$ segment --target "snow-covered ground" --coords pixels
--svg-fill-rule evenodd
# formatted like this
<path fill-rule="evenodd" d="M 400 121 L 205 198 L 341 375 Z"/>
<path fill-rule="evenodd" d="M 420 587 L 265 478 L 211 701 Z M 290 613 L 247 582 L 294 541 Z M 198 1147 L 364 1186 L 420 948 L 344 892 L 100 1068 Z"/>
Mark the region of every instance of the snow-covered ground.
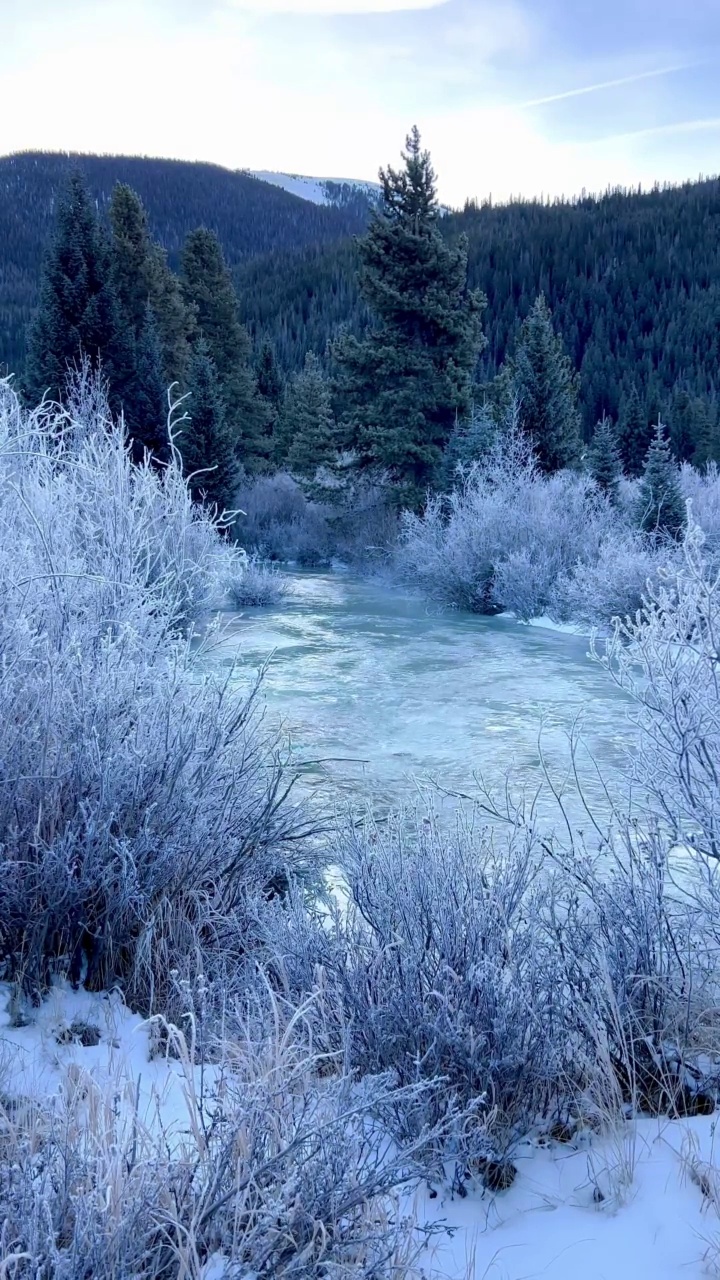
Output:
<path fill-rule="evenodd" d="M 539 1139 L 525 1142 L 513 1155 L 518 1174 L 510 1190 L 494 1195 L 469 1184 L 464 1199 L 442 1188 L 434 1195 L 424 1188 L 412 1200 L 419 1220 L 443 1223 L 421 1262 L 428 1280 L 532 1280 L 543 1277 L 559 1280 L 685 1280 L 695 1277 L 720 1275 L 720 1175 L 715 1162 L 715 1117 L 701 1117 L 679 1121 L 642 1119 L 629 1122 L 613 1137 L 598 1137 L 588 1131 L 572 1144 Z M 91 995 L 59 984 L 25 1026 L 11 1026 L 9 987 L 0 987 L 0 1070 L 3 1107 L 13 1098 L 58 1098 L 80 1078 L 94 1082 L 103 1097 L 140 1099 L 139 1112 L 149 1126 L 158 1118 L 166 1135 L 174 1131 L 179 1141 L 191 1118 L 187 1065 L 153 1052 L 152 1026 L 127 1010 L 117 994 Z M 216 1256 L 206 1268 L 204 1280 L 223 1280 L 224 1261 Z M 83 1046 L 78 1028 L 98 1028 L 99 1043 Z"/>

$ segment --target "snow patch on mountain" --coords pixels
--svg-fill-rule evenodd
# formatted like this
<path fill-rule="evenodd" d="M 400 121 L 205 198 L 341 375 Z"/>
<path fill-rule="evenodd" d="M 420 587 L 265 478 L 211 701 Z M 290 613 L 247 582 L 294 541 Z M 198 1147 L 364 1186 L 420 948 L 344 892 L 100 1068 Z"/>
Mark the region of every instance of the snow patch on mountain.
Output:
<path fill-rule="evenodd" d="M 382 189 L 379 184 L 371 181 L 342 178 L 321 178 L 269 171 L 250 171 L 251 176 L 280 187 L 292 194 L 315 204 L 341 206 L 361 194 L 371 201 L 377 201 Z"/>

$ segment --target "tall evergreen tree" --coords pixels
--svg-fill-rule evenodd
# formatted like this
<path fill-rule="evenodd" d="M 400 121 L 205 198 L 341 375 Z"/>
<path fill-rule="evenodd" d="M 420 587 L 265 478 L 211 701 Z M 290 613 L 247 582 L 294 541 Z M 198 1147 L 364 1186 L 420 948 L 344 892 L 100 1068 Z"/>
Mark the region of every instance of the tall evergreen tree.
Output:
<path fill-rule="evenodd" d="M 683 531 L 686 521 L 686 510 L 680 486 L 677 466 L 672 456 L 663 424 L 658 421 L 646 458 L 638 496 L 638 522 L 643 531 L 651 535 L 678 538 Z"/>
<path fill-rule="evenodd" d="M 186 303 L 193 309 L 198 337 L 203 339 L 215 366 L 221 392 L 225 403 L 226 421 L 234 434 L 238 456 L 249 471 L 257 470 L 267 462 L 272 447 L 268 433 L 268 407 L 258 393 L 256 379 L 251 363 L 251 345 L 249 335 L 239 319 L 237 297 L 217 236 L 205 228 L 199 228 L 187 237 L 182 256 L 182 282 Z"/>
<path fill-rule="evenodd" d="M 618 443 L 624 471 L 629 477 L 638 477 L 642 472 L 645 459 L 653 434 L 652 428 L 649 424 L 645 405 L 636 387 L 634 387 L 622 407 L 618 427 Z"/>
<path fill-rule="evenodd" d="M 207 344 L 201 340 L 197 345 L 190 364 L 188 378 L 188 413 L 190 421 L 185 424 L 178 442 L 182 456 L 184 472 L 188 477 L 194 499 L 216 508 L 219 513 L 233 509 L 240 471 L 235 448 L 234 433 L 228 425 L 216 370 Z"/>
<path fill-rule="evenodd" d="M 605 415 L 596 426 L 589 455 L 589 464 L 591 473 L 599 487 L 613 504 L 617 503 L 622 468 L 612 421 Z"/>
<path fill-rule="evenodd" d="M 263 451 L 270 466 L 282 453 L 283 447 L 278 435 L 285 392 L 285 381 L 277 363 L 272 343 L 267 339 L 262 345 L 256 368 L 257 386 L 258 393 L 264 403 L 266 414 L 264 435 L 266 444 Z"/>
<path fill-rule="evenodd" d="M 259 392 L 278 412 L 282 405 L 285 387 L 284 379 L 279 368 L 272 343 L 267 338 L 262 345 L 257 364 L 257 386 Z"/>
<path fill-rule="evenodd" d="M 166 388 L 176 383 L 181 392 L 185 387 L 192 350 L 192 342 L 195 330 L 194 310 L 186 304 L 179 279 L 169 267 L 165 251 L 158 245 L 152 245 L 153 256 L 149 299 L 155 320 L 161 349 L 163 378 Z"/>
<path fill-rule="evenodd" d="M 473 408 L 469 419 L 458 421 L 452 433 L 445 452 L 445 483 L 451 486 L 458 468 L 466 468 L 486 457 L 497 438 L 499 429 L 490 404 L 486 402 L 480 408 Z"/>
<path fill-rule="evenodd" d="M 337 435 L 332 408 L 330 387 L 316 354 L 308 353 L 303 371 L 293 377 L 288 387 L 282 414 L 280 435 L 286 446 L 286 462 L 290 470 L 307 478 L 312 478 L 319 467 L 331 463 L 337 453 Z"/>
<path fill-rule="evenodd" d="M 128 185 L 117 183 L 113 191 L 109 208 L 109 218 L 112 236 L 112 279 L 122 322 L 137 340 L 145 323 L 147 306 L 150 299 L 153 255 L 145 210 L 139 197 Z"/>
<path fill-rule="evenodd" d="M 107 243 L 99 227 L 94 208 L 81 175 L 74 172 L 59 202 L 55 235 L 45 264 L 39 312 L 30 332 L 26 384 L 28 395 L 37 401 L 47 391 L 53 398 L 62 399 L 69 369 L 84 355 L 95 369 L 102 364 L 114 405 L 131 368 L 131 361 L 119 321 L 116 301 L 112 285 Z"/>
<path fill-rule="evenodd" d="M 166 461 L 170 452 L 166 426 L 167 411 L 161 349 L 157 326 L 152 309 L 148 303 L 145 312 L 145 319 L 134 347 L 135 355 L 134 378 L 128 389 L 123 407 L 128 433 L 133 438 L 133 454 L 138 461 L 147 450 L 155 461 Z"/>
<path fill-rule="evenodd" d="M 161 372 L 166 385 L 177 382 L 182 390 L 190 355 L 190 339 L 193 329 L 192 311 L 185 305 L 179 281 L 169 269 L 164 251 L 151 240 L 145 210 L 139 196 L 128 185 L 116 184 L 111 198 L 109 214 L 112 233 L 112 271 L 113 283 L 122 321 L 127 333 L 137 345 L 146 324 L 147 307 L 151 308 L 161 355 Z"/>
<path fill-rule="evenodd" d="M 508 366 L 509 384 L 519 403 L 520 425 L 531 441 L 541 469 L 547 473 L 572 465 L 578 461 L 580 454 L 579 376 L 564 348 L 561 337 L 555 333 L 550 312 L 544 295 L 540 293 L 521 328 L 517 349 Z"/>
<path fill-rule="evenodd" d="M 677 460 L 701 465 L 708 460 L 712 451 L 712 428 L 710 406 L 706 399 L 692 395 L 686 387 L 678 386 L 674 389 L 669 406 L 669 433 L 672 450 Z"/>
<path fill-rule="evenodd" d="M 411 501 L 420 502 L 425 488 L 439 472 L 442 456 L 457 419 L 470 415 L 473 378 L 482 344 L 480 313 L 485 301 L 467 287 L 467 247 L 463 237 L 452 248 L 441 233 L 434 171 L 428 153 L 422 150 L 419 132 L 415 128 L 406 143 L 402 170 L 381 170 L 382 198 L 365 237 L 359 241 L 359 285 L 375 324 L 362 340 L 347 334 L 333 346 L 338 369 L 337 392 L 349 443 L 356 451 L 360 463 L 389 470 Z"/>

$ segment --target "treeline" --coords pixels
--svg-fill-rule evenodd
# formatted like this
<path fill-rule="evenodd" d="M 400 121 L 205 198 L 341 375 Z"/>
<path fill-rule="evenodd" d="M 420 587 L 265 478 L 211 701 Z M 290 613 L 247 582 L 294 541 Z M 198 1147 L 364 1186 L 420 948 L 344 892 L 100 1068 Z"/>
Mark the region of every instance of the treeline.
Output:
<path fill-rule="evenodd" d="M 316 206 L 249 175 L 210 164 L 132 157 L 26 153 L 0 158 L 0 366 L 20 374 L 25 361 L 25 331 L 38 305 L 43 256 L 52 234 L 59 196 L 72 172 L 81 171 L 97 213 L 106 221 L 115 183 L 131 186 L 146 207 L 150 233 L 167 252 L 171 267 L 178 268 L 182 247 L 189 232 L 202 224 L 215 232 L 231 267 L 271 251 L 348 242 L 348 237 L 365 226 L 368 202 L 354 199 L 337 208 Z"/>
<path fill-rule="evenodd" d="M 166 421 L 171 401 L 189 406 L 182 420 L 176 414 L 174 442 L 180 450 L 193 495 L 222 511 L 231 507 L 241 471 L 252 473 L 270 464 L 273 453 L 273 428 L 282 387 L 270 348 L 262 352 L 259 370 L 254 368 L 251 340 L 239 320 L 236 295 L 218 237 L 204 226 L 189 233 L 181 250 L 179 275 L 171 270 L 164 250 L 151 236 L 146 212 L 138 194 L 125 184 L 115 185 L 108 209 L 109 230 L 98 216 L 82 173 L 73 173 L 59 199 L 55 231 L 45 263 L 39 309 L 29 330 L 24 389 L 29 400 L 65 401 L 73 371 L 100 372 L 112 413 L 122 418 L 137 462 L 147 455 L 158 465 L 168 462 L 172 444 Z"/>
<path fill-rule="evenodd" d="M 712 457 L 718 457 L 718 316 L 720 312 L 720 182 L 711 180 L 648 193 L 615 193 L 571 203 L 518 202 L 501 208 L 470 206 L 441 220 L 442 231 L 453 244 L 466 235 L 469 283 L 487 296 L 482 325 L 488 341 L 476 372 L 481 391 L 504 364 L 538 295 L 544 292 L 561 337 L 581 378 L 580 405 L 584 438 L 588 441 L 604 413 L 635 430 L 635 420 L 642 417 L 648 442 L 658 415 L 669 424 L 678 458 L 692 460 L 698 438 L 713 436 Z M 307 348 L 322 351 L 341 323 L 359 333 L 368 314 L 356 282 L 358 259 L 354 246 L 340 245 L 329 248 L 276 252 L 246 263 L 235 271 L 243 318 L 255 336 L 272 338 L 282 363 L 288 368 L 301 367 Z"/>

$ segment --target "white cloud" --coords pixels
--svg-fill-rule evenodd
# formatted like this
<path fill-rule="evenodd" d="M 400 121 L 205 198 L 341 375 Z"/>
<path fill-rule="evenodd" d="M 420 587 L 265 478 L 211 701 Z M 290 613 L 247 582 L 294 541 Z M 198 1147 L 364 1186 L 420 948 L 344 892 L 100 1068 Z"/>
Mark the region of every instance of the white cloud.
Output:
<path fill-rule="evenodd" d="M 272 14 L 313 15 L 335 16 L 342 15 L 379 13 L 384 14 L 402 11 L 415 11 L 432 9 L 447 4 L 450 0 L 230 0 L 231 7 L 241 11 L 268 16 Z"/>

